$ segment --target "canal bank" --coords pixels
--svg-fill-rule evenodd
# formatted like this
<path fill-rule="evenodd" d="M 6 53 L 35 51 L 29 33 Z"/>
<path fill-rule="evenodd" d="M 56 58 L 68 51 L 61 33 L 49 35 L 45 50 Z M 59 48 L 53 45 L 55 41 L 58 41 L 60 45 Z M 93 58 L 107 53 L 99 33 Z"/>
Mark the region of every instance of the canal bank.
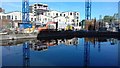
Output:
<path fill-rule="evenodd" d="M 120 38 L 120 32 L 103 32 L 89 31 L 43 31 L 39 33 L 37 37 L 37 39 L 54 39 L 58 38 L 56 39 L 63 38 L 70 38 L 77 37 L 81 38 L 86 37 L 100 37 L 113 38 Z"/>
<path fill-rule="evenodd" d="M 15 40 L 24 39 L 28 39 L 37 38 L 37 34 L 11 34 L 9 35 L 0 35 L 0 41 L 5 40 Z"/>

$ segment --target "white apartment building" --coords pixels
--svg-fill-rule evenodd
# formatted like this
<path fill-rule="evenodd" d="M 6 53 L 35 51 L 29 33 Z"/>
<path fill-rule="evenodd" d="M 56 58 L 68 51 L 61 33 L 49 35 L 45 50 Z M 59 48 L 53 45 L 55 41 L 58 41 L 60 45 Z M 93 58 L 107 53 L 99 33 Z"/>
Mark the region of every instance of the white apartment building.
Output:
<path fill-rule="evenodd" d="M 20 12 L 15 11 L 15 12 L 4 13 L 0 13 L 0 20 L 2 20 L 2 22 L 0 24 L 3 23 L 1 24 L 5 26 L 5 22 L 6 24 L 10 24 L 15 27 L 18 27 L 18 22 L 19 24 L 22 20 L 22 13 Z"/>
<path fill-rule="evenodd" d="M 79 26 L 80 18 L 80 13 L 78 12 L 69 12 L 71 11 L 67 12 L 62 12 L 54 10 L 50 10 L 49 11 L 48 6 L 49 5 L 40 3 L 36 3 L 30 6 L 30 12 L 34 14 L 35 17 L 36 15 L 36 19 L 34 16 L 34 19 L 30 19 L 30 22 L 32 20 L 45 24 L 50 21 L 61 22 L 63 22 L 74 25 L 75 26 Z"/>
<path fill-rule="evenodd" d="M 13 20 L 13 21 L 16 20 L 22 20 L 22 13 L 20 12 L 11 12 L 9 13 L 0 13 L 0 19 L 3 20 L 1 19 Z"/>
<path fill-rule="evenodd" d="M 30 13 L 33 13 L 35 15 L 43 14 L 43 12 L 48 11 L 48 6 L 49 5 L 40 3 L 36 3 L 30 6 Z"/>
<path fill-rule="evenodd" d="M 76 26 L 79 26 L 80 18 L 80 13 L 78 12 L 63 12 L 62 15 L 63 16 L 66 18 L 66 22 L 69 22 L 67 23 L 72 24 Z"/>
<path fill-rule="evenodd" d="M 55 11 L 51 10 L 53 11 L 45 12 L 44 15 L 49 17 L 54 19 L 53 20 L 53 21 L 58 22 L 64 22 L 75 25 L 76 26 L 78 26 L 80 21 L 80 13 L 78 12 L 63 12 Z"/>

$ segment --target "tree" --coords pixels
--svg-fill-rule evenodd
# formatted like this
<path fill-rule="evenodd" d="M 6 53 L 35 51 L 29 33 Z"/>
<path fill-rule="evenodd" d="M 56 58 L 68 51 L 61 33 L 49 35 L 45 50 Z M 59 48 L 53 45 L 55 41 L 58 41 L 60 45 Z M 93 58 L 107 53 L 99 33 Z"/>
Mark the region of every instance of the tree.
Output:
<path fill-rule="evenodd" d="M 104 16 L 103 20 L 104 22 L 108 22 L 108 23 L 112 22 L 116 20 L 115 16 L 111 16 L 105 15 L 107 16 Z"/>

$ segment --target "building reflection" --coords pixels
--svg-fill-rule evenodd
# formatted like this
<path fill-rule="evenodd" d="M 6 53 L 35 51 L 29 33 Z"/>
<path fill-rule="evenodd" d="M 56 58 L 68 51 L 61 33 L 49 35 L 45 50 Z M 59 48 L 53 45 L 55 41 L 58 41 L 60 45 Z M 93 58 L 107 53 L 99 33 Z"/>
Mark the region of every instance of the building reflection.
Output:
<path fill-rule="evenodd" d="M 106 38 L 100 37 L 98 38 L 85 38 L 85 42 L 90 42 L 93 46 L 94 48 L 98 47 L 98 52 L 102 51 L 101 50 L 101 45 L 102 47 L 101 43 L 106 42 L 110 42 L 110 45 L 114 45 L 117 44 L 117 39 L 111 38 Z"/>
<path fill-rule="evenodd" d="M 62 44 L 66 45 L 67 46 L 71 45 L 75 46 L 73 45 L 77 46 L 78 44 L 78 38 L 74 38 L 72 39 L 62 39 L 48 40 L 43 40 L 31 41 L 33 42 L 31 46 L 30 46 L 32 50 L 39 51 L 44 51 L 48 50 L 48 47 L 55 46 Z"/>
<path fill-rule="evenodd" d="M 72 45 L 78 45 L 78 38 L 73 38 L 71 39 L 65 39 L 59 40 L 59 44 Z"/>

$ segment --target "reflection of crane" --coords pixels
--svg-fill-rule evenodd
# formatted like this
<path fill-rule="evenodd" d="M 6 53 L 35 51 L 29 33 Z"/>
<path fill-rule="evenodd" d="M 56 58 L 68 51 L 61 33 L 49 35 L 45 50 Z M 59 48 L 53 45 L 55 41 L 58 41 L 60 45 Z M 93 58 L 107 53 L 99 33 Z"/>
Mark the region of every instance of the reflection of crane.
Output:
<path fill-rule="evenodd" d="M 85 40 L 84 45 L 84 66 L 87 67 L 89 66 L 90 62 L 90 46 L 89 42 L 86 42 Z"/>
<path fill-rule="evenodd" d="M 25 42 L 23 45 L 23 66 L 28 67 L 30 64 L 30 46 L 28 42 Z"/>

